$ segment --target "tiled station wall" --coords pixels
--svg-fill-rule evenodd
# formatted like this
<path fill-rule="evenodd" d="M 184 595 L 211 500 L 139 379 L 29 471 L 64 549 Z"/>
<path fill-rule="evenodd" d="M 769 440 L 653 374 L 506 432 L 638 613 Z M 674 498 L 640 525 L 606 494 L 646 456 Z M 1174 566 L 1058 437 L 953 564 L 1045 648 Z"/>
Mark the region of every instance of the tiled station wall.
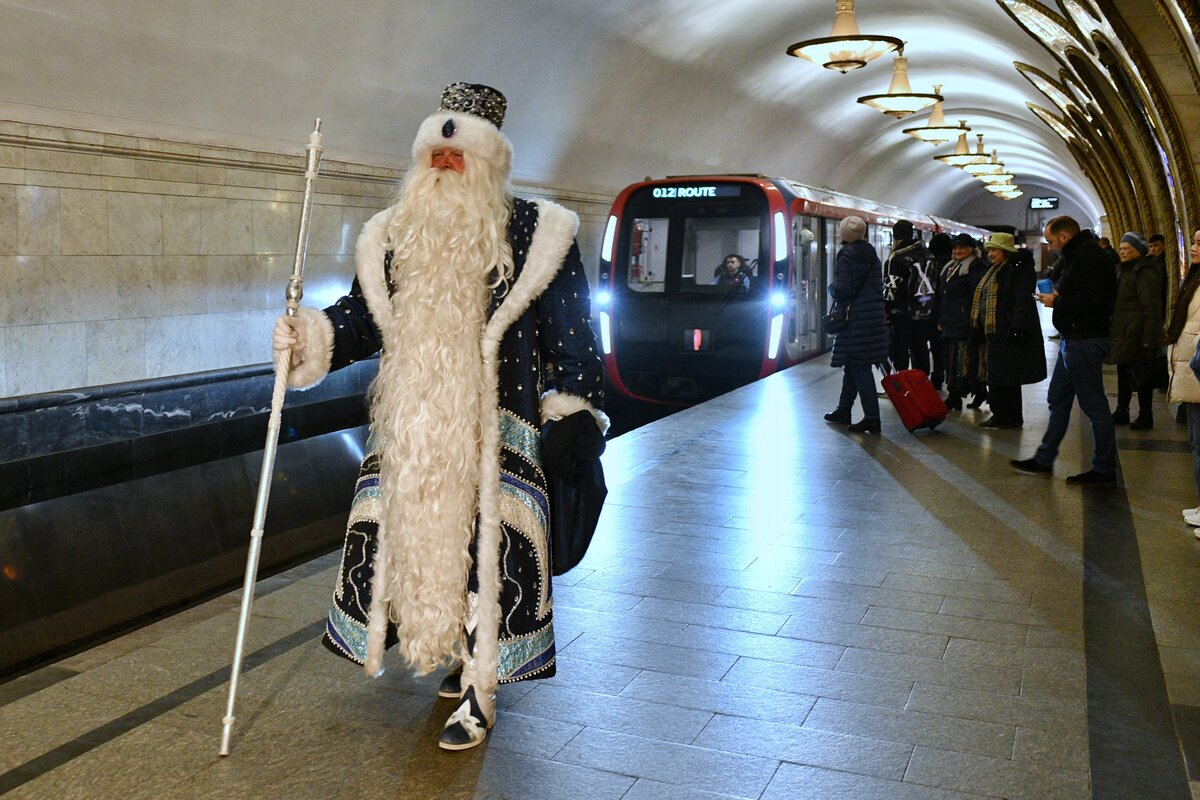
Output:
<path fill-rule="evenodd" d="M 303 140 L 287 155 L 0 121 L 0 398 L 267 362 L 271 324 L 283 307 L 283 294 L 292 266 L 303 186 Z M 391 199 L 403 170 L 326 160 L 318 184 L 305 278 L 305 304 L 326 306 L 348 289 L 353 270 L 353 248 L 360 226 Z M 518 194 L 554 198 L 581 214 L 580 246 L 590 275 L 595 278 L 600 240 L 612 196 L 517 186 Z"/>

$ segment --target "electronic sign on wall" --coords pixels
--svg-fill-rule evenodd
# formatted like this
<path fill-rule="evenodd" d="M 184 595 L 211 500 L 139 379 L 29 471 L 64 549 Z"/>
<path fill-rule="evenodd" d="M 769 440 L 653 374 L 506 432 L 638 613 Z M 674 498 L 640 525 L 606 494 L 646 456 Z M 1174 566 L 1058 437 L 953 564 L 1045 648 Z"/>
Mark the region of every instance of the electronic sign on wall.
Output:
<path fill-rule="evenodd" d="M 1036 210 L 1044 210 L 1057 209 L 1059 206 L 1059 197 L 1031 197 L 1030 202 L 1030 208 Z"/>

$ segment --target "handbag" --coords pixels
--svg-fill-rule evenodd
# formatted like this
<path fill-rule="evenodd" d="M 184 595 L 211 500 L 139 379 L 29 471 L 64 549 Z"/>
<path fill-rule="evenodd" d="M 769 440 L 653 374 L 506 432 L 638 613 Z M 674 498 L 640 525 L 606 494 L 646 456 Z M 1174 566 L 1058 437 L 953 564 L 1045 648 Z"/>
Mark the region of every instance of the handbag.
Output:
<path fill-rule="evenodd" d="M 852 296 L 852 300 L 844 304 L 836 300 L 828 313 L 823 316 L 824 329 L 826 334 L 835 334 L 843 330 L 848 323 L 850 311 L 854 300 L 856 300 L 864 287 L 866 279 L 869 274 L 869 268 Z"/>
<path fill-rule="evenodd" d="M 552 574 L 557 577 L 575 567 L 583 558 L 596 530 L 607 492 L 600 456 L 606 444 L 590 412 L 580 411 L 562 419 L 546 423 L 542 428 L 542 444 L 543 470 L 547 480 L 549 521 L 548 532 Z"/>
<path fill-rule="evenodd" d="M 1132 365 L 1131 375 L 1135 390 L 1154 389 L 1166 388 L 1169 382 L 1167 358 L 1165 351 L 1159 348 L 1151 358 Z M 1197 363 L 1194 355 L 1192 364 Z"/>

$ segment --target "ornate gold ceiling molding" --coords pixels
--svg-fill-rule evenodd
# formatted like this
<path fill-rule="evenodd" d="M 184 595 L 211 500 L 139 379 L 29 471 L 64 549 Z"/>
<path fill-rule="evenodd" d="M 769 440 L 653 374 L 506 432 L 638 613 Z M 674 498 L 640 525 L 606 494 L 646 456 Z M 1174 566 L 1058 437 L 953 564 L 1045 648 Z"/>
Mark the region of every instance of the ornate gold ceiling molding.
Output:
<path fill-rule="evenodd" d="M 1180 3 L 1175 0 L 1156 0 L 1156 9 L 1166 24 L 1178 52 L 1188 67 L 1194 91 L 1200 94 L 1200 37 L 1200 10 L 1192 0 L 1184 0 Z M 1188 29 L 1184 30 L 1179 23 L 1181 18 Z M 1178 15 L 1172 12 L 1173 8 Z"/>
<path fill-rule="evenodd" d="M 1060 82 L 1036 67 L 1022 62 L 1014 62 L 1017 71 L 1031 83 L 1042 94 L 1054 103 L 1061 113 L 1066 114 L 1069 108 L 1073 107 L 1079 109 L 1083 109 L 1083 104 L 1065 83 Z"/>

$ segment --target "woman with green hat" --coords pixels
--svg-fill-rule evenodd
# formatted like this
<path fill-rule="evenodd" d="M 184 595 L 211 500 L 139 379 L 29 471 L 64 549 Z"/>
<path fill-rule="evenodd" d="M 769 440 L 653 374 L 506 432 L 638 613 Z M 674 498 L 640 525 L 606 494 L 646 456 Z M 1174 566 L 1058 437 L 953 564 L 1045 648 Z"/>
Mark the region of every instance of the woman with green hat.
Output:
<path fill-rule="evenodd" d="M 1046 362 L 1040 323 L 1033 297 L 1036 286 L 1036 275 L 1029 251 L 1018 251 L 1011 233 L 993 233 L 984 246 L 990 268 L 976 288 L 972 305 L 972 338 L 979 346 L 979 379 L 987 384 L 992 417 L 979 424 L 987 428 L 1019 428 L 1023 426 L 1021 385 L 1041 382 L 1046 376 Z"/>

